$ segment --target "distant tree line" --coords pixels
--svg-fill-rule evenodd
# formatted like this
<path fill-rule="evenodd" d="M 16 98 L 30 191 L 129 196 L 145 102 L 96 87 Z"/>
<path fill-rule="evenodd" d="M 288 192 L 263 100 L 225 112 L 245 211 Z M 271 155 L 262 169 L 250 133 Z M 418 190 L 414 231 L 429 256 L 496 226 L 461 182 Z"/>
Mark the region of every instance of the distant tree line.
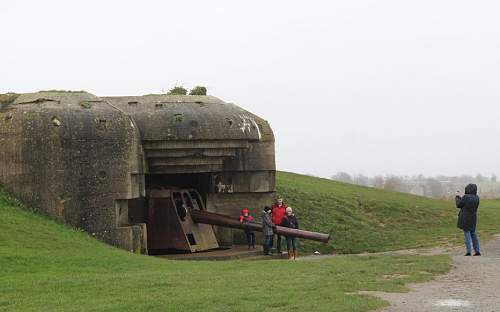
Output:
<path fill-rule="evenodd" d="M 475 176 L 466 175 L 458 176 L 443 176 L 427 177 L 423 175 L 412 176 L 380 175 L 371 177 L 360 174 L 355 175 L 351 175 L 345 172 L 338 172 L 330 178 L 333 180 L 353 184 L 371 187 L 406 193 L 435 198 L 449 198 L 454 196 L 457 190 L 462 191 L 467 184 L 472 183 L 477 183 L 481 197 L 486 198 L 500 198 L 500 183 L 497 176 L 493 174 L 489 177 L 479 174 Z"/>

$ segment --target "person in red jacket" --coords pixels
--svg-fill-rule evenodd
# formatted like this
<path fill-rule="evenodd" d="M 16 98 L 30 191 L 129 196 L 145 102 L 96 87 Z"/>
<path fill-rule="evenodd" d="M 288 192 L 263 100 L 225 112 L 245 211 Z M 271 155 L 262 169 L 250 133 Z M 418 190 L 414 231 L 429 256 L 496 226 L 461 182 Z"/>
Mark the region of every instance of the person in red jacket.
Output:
<path fill-rule="evenodd" d="M 283 198 L 279 197 L 276 203 L 272 206 L 271 210 L 272 216 L 272 221 L 274 225 L 281 225 L 281 223 L 284 217 L 285 217 L 287 205 L 283 203 Z M 276 245 L 277 253 L 281 255 L 282 239 L 281 235 L 277 234 L 276 233 L 277 240 L 276 241 Z M 273 240 L 274 242 L 274 238 L 273 236 Z"/>
<path fill-rule="evenodd" d="M 242 223 L 246 223 L 253 222 L 254 218 L 249 214 L 249 210 L 247 208 L 243 208 L 241 213 L 239 221 Z M 254 232 L 245 230 L 246 240 L 247 238 L 248 249 L 252 249 L 251 248 L 255 249 L 255 234 Z"/>

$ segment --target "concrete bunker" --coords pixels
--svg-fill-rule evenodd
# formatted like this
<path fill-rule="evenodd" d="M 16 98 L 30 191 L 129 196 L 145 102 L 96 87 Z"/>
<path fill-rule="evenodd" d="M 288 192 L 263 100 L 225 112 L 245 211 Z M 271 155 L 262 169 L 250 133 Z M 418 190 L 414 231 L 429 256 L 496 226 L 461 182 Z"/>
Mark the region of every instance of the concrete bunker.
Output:
<path fill-rule="evenodd" d="M 237 217 L 241 208 L 246 207 L 259 211 L 264 205 L 272 203 L 275 192 L 274 136 L 267 122 L 233 104 L 229 104 L 211 96 L 183 96 L 150 95 L 138 97 L 109 97 L 104 99 L 133 118 L 137 125 L 140 133 L 145 162 L 145 182 L 146 204 L 142 206 L 144 212 L 147 206 L 148 211 L 162 209 L 160 203 L 170 207 L 170 219 L 177 218 L 179 238 L 169 235 L 172 239 L 163 240 L 163 245 L 159 245 L 152 228 L 148 233 L 148 243 L 155 244 L 149 247 L 150 252 L 163 252 L 169 249 L 177 249 L 195 251 L 205 250 L 221 246 L 228 246 L 244 240 L 241 232 L 223 227 L 215 227 L 216 243 L 212 237 L 212 226 L 194 224 L 188 216 L 183 218 L 182 209 L 174 206 L 180 202 L 189 209 L 199 209 Z M 170 199 L 168 204 L 164 201 L 170 193 Z M 182 240 L 185 247 L 180 248 L 178 244 Z M 192 203 L 199 201 L 196 208 Z"/>
<path fill-rule="evenodd" d="M 98 97 L 86 92 L 43 91 L 34 93 L 0 95 L 0 183 L 25 203 L 55 218 L 82 229 L 94 236 L 118 247 L 137 252 L 159 253 L 175 249 L 190 252 L 231 245 L 244 239 L 241 233 L 230 228 L 191 222 L 189 215 L 190 210 L 202 210 L 236 217 L 243 206 L 258 212 L 265 205 L 271 204 L 275 196 L 274 136 L 267 122 L 235 105 L 210 96 L 180 96 L 154 95 L 123 97 Z"/>

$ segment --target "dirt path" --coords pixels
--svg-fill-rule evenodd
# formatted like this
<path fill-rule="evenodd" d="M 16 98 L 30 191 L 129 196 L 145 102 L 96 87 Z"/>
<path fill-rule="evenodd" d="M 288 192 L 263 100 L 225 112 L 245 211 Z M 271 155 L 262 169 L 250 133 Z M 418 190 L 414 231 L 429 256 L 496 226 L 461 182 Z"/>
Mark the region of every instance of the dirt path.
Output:
<path fill-rule="evenodd" d="M 399 294 L 376 292 L 370 292 L 370 294 L 378 296 L 390 302 L 392 306 L 382 311 L 386 312 L 405 311 L 418 312 L 423 311 L 427 312 L 440 311 L 463 311 L 486 312 L 500 311 L 500 235 L 495 238 L 482 247 L 483 257 L 466 257 L 462 254 L 454 253 L 453 258 L 453 268 L 447 275 L 439 276 L 436 280 L 427 283 L 411 285 L 410 293 Z"/>

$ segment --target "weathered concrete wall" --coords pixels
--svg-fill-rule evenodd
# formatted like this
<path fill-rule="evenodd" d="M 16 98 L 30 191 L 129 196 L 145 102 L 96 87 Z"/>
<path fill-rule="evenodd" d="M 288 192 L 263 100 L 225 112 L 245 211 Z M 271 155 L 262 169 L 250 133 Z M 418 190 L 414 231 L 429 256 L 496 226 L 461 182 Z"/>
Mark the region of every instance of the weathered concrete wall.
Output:
<path fill-rule="evenodd" d="M 272 204 L 275 194 L 275 176 L 274 137 L 268 122 L 234 105 L 210 96 L 178 96 L 152 95 L 136 97 L 118 97 L 100 98 L 85 92 L 41 92 L 28 94 L 0 94 L 0 183 L 26 203 L 54 217 L 84 230 L 107 242 L 128 250 L 143 251 L 147 249 L 146 224 L 131 224 L 128 214 L 129 199 L 140 199 L 131 204 L 141 203 L 149 183 L 198 189 L 204 196 L 209 210 L 236 216 L 244 206 L 260 213 L 263 206 Z M 218 239 L 223 244 L 231 244 L 235 241 L 241 241 L 241 232 L 218 229 Z"/>
<path fill-rule="evenodd" d="M 132 243 L 123 241 L 113 235 L 122 224 L 117 224 L 118 216 L 115 200 L 139 197 L 144 194 L 142 153 L 138 131 L 131 118 L 98 98 L 85 92 L 42 92 L 30 94 L 22 94 L 11 103 L 3 106 L 0 116 L 0 183 L 26 203 L 54 217 L 124 248 Z M 132 234 L 133 228 L 124 228 L 121 232 L 128 231 Z"/>

